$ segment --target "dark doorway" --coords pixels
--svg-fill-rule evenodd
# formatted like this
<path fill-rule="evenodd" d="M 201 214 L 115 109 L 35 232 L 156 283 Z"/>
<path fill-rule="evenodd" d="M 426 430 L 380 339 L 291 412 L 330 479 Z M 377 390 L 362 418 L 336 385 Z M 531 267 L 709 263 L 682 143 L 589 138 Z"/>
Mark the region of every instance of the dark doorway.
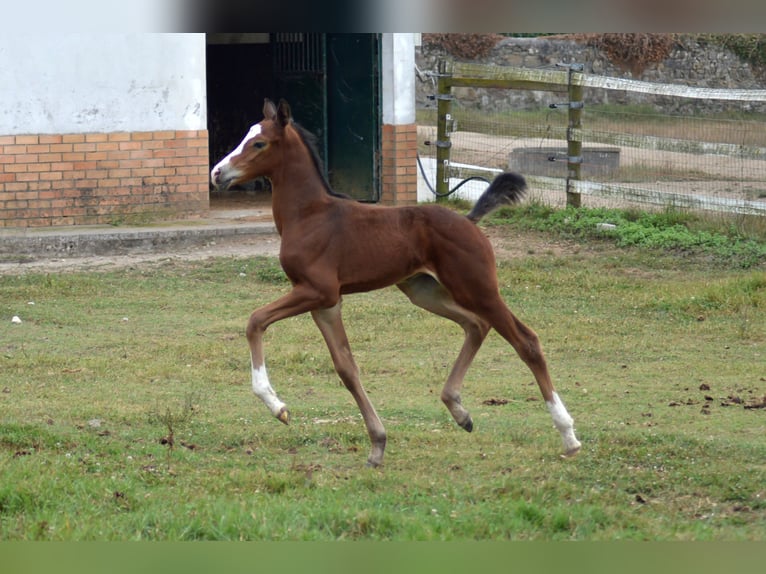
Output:
<path fill-rule="evenodd" d="M 210 166 L 214 165 L 238 144 L 251 125 L 261 120 L 264 97 L 276 100 L 283 98 L 289 102 L 296 120 L 317 136 L 328 179 L 335 190 L 363 201 L 378 201 L 380 196 L 379 158 L 380 154 L 380 34 L 341 34 L 295 33 L 255 34 L 207 34 L 207 87 Z M 211 190 L 211 204 L 233 199 L 262 201 L 265 193 L 270 201 L 268 182 L 249 183 L 218 198 L 218 193 Z"/>

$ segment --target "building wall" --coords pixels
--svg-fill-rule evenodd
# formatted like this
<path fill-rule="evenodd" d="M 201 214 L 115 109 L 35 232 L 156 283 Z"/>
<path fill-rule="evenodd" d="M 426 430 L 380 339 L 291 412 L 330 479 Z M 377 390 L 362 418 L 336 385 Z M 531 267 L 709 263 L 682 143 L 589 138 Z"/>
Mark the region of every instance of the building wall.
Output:
<path fill-rule="evenodd" d="M 26 227 L 116 222 L 202 215 L 208 208 L 208 144 L 205 84 L 205 39 L 203 34 L 78 34 L 38 36 L 11 34 L 0 38 L 0 167 L 0 227 Z"/>
<path fill-rule="evenodd" d="M 382 116 L 383 124 L 381 134 L 381 203 L 392 205 L 402 205 L 417 203 L 417 133 L 415 121 L 415 35 L 410 33 L 383 33 L 381 41 L 381 68 Z"/>

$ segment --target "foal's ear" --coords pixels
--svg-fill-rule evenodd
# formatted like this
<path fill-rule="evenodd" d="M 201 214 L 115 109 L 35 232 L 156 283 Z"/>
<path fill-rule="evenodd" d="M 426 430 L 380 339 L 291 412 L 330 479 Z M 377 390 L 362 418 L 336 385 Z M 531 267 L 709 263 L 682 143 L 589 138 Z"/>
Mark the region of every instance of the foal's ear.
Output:
<path fill-rule="evenodd" d="M 276 108 L 273 102 L 270 99 L 266 98 L 264 100 L 263 114 L 265 119 L 270 120 L 274 120 L 277 114 Z"/>
<path fill-rule="evenodd" d="M 283 127 L 290 123 L 292 120 L 292 116 L 290 107 L 286 100 L 281 99 L 277 111 L 277 119 L 279 124 Z"/>

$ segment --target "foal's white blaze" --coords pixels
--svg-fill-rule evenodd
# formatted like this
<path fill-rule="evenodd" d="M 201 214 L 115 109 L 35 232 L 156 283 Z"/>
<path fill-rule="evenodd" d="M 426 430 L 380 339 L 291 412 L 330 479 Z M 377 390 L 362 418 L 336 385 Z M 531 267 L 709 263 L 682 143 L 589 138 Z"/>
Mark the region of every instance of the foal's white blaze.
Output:
<path fill-rule="evenodd" d="M 247 134 L 237 147 L 233 150 L 217 164 L 211 171 L 211 181 L 216 184 L 218 180 L 217 174 L 219 175 L 225 171 L 229 165 L 230 160 L 240 154 L 243 150 L 247 142 L 261 133 L 261 124 L 255 124 L 250 129 Z M 230 176 L 235 174 L 229 173 Z"/>
<path fill-rule="evenodd" d="M 552 400 L 546 402 L 549 411 L 552 417 L 554 424 L 561 434 L 563 440 L 565 453 L 574 453 L 582 446 L 575 436 L 573 426 L 573 420 L 557 393 L 554 391 Z"/>
<path fill-rule="evenodd" d="M 278 397 L 276 393 L 270 384 L 265 365 L 265 364 L 258 367 L 251 366 L 252 374 L 252 387 L 254 392 L 266 405 L 275 417 L 279 417 L 286 405 Z"/>

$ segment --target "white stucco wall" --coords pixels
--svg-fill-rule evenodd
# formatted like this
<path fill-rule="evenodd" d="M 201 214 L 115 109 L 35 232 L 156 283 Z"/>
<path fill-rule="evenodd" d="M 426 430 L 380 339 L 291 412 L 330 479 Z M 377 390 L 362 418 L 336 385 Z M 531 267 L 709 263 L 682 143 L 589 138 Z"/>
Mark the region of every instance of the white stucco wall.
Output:
<path fill-rule="evenodd" d="M 415 123 L 415 46 L 416 34 L 410 33 L 383 33 L 381 40 L 381 69 L 382 115 L 384 124 L 403 125 Z"/>
<path fill-rule="evenodd" d="M 206 129 L 205 34 L 161 34 L 139 33 L 109 34 L 36 34 L 4 33 L 0 38 L 0 135 Z"/>

